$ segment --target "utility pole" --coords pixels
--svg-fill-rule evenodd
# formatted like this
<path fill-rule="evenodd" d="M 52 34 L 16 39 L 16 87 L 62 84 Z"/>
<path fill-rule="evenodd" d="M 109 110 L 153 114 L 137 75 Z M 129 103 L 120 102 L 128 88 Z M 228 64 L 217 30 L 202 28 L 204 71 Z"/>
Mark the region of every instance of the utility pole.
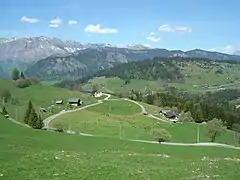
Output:
<path fill-rule="evenodd" d="M 18 120 L 18 108 L 16 108 L 15 111 L 15 120 L 19 121 Z"/>
<path fill-rule="evenodd" d="M 120 123 L 119 130 L 119 136 L 120 140 L 122 137 L 121 132 L 122 134 L 122 127 Z"/>
<path fill-rule="evenodd" d="M 71 132 L 71 123 L 70 119 L 68 119 L 69 121 L 69 132 Z"/>
<path fill-rule="evenodd" d="M 197 143 L 199 143 L 200 139 L 200 129 L 198 124 L 197 126 Z"/>

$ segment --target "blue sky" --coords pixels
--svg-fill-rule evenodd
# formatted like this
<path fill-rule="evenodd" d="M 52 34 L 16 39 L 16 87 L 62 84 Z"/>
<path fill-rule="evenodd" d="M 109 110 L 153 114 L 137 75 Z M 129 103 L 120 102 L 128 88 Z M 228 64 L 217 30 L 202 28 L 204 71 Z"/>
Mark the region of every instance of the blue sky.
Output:
<path fill-rule="evenodd" d="M 137 44 L 142 44 L 162 48 L 187 50 L 195 48 L 218 50 L 219 51 L 231 53 L 240 49 L 240 13 L 239 9 L 240 5 L 240 0 L 201 0 L 197 1 L 191 0 L 85 0 L 42 0 L 38 1 L 30 0 L 4 0 L 0 2 L 0 37 L 25 36 L 48 36 L 61 38 L 65 40 L 69 39 L 78 41 L 84 43 L 108 43 L 116 45 Z"/>

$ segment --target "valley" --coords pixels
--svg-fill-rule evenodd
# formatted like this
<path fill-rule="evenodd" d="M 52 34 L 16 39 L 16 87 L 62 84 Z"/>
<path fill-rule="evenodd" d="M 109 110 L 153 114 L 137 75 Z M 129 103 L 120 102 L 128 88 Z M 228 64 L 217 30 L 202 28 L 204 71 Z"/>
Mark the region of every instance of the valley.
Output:
<path fill-rule="evenodd" d="M 239 165 L 240 121 L 239 95 L 240 82 L 239 78 L 240 66 L 238 61 L 208 59 L 195 57 L 190 58 L 178 57 L 159 57 L 155 56 L 144 60 L 140 54 L 144 51 L 151 57 L 157 52 L 164 52 L 156 49 L 132 49 L 107 47 L 91 47 L 64 54 L 48 56 L 41 60 L 31 62 L 31 66 L 23 66 L 18 69 L 12 69 L 10 74 L 2 72 L 0 82 L 1 109 L 0 120 L 0 139 L 2 143 L 0 151 L 0 179 L 73 179 L 77 177 L 81 179 L 160 179 L 224 179 L 236 179 L 240 175 L 237 169 Z M 7 68 L 18 67 L 10 63 Z M 6 62 L 1 61 L 1 67 Z M 171 54 L 173 52 L 163 51 Z"/>

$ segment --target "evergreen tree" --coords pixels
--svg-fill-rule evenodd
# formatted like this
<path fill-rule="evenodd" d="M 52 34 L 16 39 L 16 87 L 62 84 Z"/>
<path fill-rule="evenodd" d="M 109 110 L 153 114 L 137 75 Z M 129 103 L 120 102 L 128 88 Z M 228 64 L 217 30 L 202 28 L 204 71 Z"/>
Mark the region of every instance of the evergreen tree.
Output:
<path fill-rule="evenodd" d="M 16 68 L 12 70 L 12 79 L 15 81 L 19 79 L 19 73 L 18 68 L 17 70 Z"/>
<path fill-rule="evenodd" d="M 38 116 L 34 108 L 32 108 L 31 111 L 29 118 L 29 124 L 32 128 L 37 129 L 38 125 L 37 122 L 38 124 Z"/>
<path fill-rule="evenodd" d="M 199 123 L 203 122 L 203 112 L 200 106 L 197 105 L 195 111 L 194 116 L 193 114 L 194 121 Z"/>
<path fill-rule="evenodd" d="M 188 101 L 186 101 L 184 105 L 183 110 L 185 112 L 189 111 L 191 107 L 191 103 L 188 99 Z"/>
<path fill-rule="evenodd" d="M 21 71 L 20 76 L 21 79 L 25 79 L 25 76 L 23 72 L 22 73 Z"/>
<path fill-rule="evenodd" d="M 36 129 L 42 129 L 43 125 L 44 125 L 43 122 L 43 121 L 40 115 L 38 117 Z"/>
<path fill-rule="evenodd" d="M 95 84 L 94 84 L 92 89 L 92 93 L 98 92 L 98 86 Z"/>
<path fill-rule="evenodd" d="M 2 113 L 3 115 L 7 115 L 8 113 L 5 106 L 3 106 Z"/>
<path fill-rule="evenodd" d="M 30 101 L 29 100 L 28 107 L 25 113 L 24 120 L 25 124 L 29 124 L 30 120 L 30 115 L 33 108 L 32 102 Z"/>

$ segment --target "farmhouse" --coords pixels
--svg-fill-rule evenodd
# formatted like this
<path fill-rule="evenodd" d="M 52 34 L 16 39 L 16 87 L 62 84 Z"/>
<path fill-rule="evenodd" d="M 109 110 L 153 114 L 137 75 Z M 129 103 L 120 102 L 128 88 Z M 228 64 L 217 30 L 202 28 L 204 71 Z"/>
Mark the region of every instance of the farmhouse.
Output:
<path fill-rule="evenodd" d="M 94 93 L 93 91 L 93 96 L 96 97 L 101 97 L 102 96 L 102 92 L 99 92 L 95 91 Z"/>
<path fill-rule="evenodd" d="M 68 99 L 68 103 L 72 105 L 79 106 L 83 103 L 82 102 L 79 98 L 70 98 L 72 99 Z"/>
<path fill-rule="evenodd" d="M 177 113 L 173 110 L 164 110 L 166 111 L 162 110 L 159 112 L 159 113 L 163 115 L 167 118 L 171 120 L 175 120 L 176 122 L 177 118 Z"/>
<path fill-rule="evenodd" d="M 62 104 L 63 104 L 63 100 L 58 100 L 54 103 L 59 105 Z"/>
<path fill-rule="evenodd" d="M 42 112 L 46 112 L 48 111 L 44 108 L 40 108 L 39 111 Z"/>

